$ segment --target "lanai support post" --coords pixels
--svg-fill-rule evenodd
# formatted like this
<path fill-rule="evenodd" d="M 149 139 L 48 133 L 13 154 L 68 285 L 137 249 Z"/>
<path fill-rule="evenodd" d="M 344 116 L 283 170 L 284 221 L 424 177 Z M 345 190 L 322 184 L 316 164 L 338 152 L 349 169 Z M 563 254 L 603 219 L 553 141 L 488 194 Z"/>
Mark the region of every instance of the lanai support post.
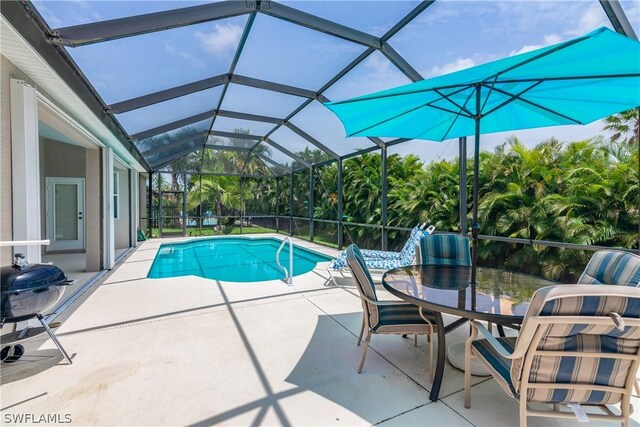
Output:
<path fill-rule="evenodd" d="M 276 190 L 274 194 L 275 194 L 275 232 L 279 234 L 279 204 L 280 202 L 279 191 L 281 184 L 281 177 L 276 177 L 275 180 L 275 188 Z"/>
<path fill-rule="evenodd" d="M 153 172 L 151 171 L 149 172 L 148 193 L 148 211 L 147 215 L 148 221 L 148 234 L 149 238 L 152 238 L 153 220 Z"/>
<path fill-rule="evenodd" d="M 478 238 L 480 227 L 478 220 L 479 182 L 479 164 L 480 158 L 479 154 L 480 148 L 480 136 L 481 102 L 481 85 L 477 84 L 475 89 L 476 93 L 476 98 L 475 137 L 474 165 L 473 188 L 473 199 L 472 232 L 472 266 L 471 283 L 475 285 L 477 274 L 478 248 Z"/>
<path fill-rule="evenodd" d="M 294 183 L 294 175 L 293 170 L 290 174 L 290 183 L 289 204 L 289 218 L 290 216 L 289 225 L 289 233 L 291 237 L 293 234 L 293 215 L 294 197 L 293 193 Z"/>
<path fill-rule="evenodd" d="M 382 230 L 381 237 L 381 246 L 383 251 L 388 250 L 388 232 L 387 228 L 388 222 L 388 217 L 387 212 L 388 202 L 387 198 L 388 186 L 387 159 L 387 147 L 383 146 L 381 149 L 381 216 L 381 226 Z"/>
<path fill-rule="evenodd" d="M 338 244 L 338 249 L 342 250 L 344 242 L 343 241 L 343 180 L 343 161 L 340 157 L 337 162 L 337 202 L 338 224 L 337 236 Z"/>
<path fill-rule="evenodd" d="M 459 140 L 459 218 L 460 234 L 464 236 L 468 235 L 468 224 L 467 217 L 468 213 L 467 208 L 468 199 L 467 190 L 467 138 L 462 136 Z"/>
<path fill-rule="evenodd" d="M 312 243 L 314 240 L 314 183 L 315 179 L 314 178 L 315 169 L 312 164 L 309 168 L 310 177 L 309 178 L 309 201 L 308 205 L 309 209 L 309 239 Z"/>
<path fill-rule="evenodd" d="M 199 222 L 198 220 L 199 226 L 199 235 L 202 236 L 203 234 L 202 230 L 203 226 L 203 206 L 202 208 L 203 202 L 202 181 L 202 176 L 200 173 L 199 178 Z"/>
<path fill-rule="evenodd" d="M 187 228 L 188 215 L 187 214 L 187 174 L 183 172 L 182 179 L 183 177 L 182 206 L 182 231 L 183 237 L 186 236 Z"/>

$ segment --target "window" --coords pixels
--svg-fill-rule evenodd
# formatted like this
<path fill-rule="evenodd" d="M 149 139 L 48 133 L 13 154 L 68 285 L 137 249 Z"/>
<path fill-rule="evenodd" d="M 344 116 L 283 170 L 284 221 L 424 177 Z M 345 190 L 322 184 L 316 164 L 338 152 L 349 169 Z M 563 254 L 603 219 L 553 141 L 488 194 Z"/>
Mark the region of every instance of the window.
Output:
<path fill-rule="evenodd" d="M 119 173 L 116 171 L 114 171 L 113 176 L 113 213 L 114 219 L 119 219 L 120 215 L 119 191 Z"/>

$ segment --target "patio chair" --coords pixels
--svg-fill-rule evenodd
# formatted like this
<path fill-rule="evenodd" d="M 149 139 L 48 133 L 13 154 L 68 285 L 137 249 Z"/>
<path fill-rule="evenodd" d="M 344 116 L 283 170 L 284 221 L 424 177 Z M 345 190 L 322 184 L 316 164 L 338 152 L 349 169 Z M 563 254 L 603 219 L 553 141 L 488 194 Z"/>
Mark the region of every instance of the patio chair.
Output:
<path fill-rule="evenodd" d="M 459 234 L 447 233 L 441 234 L 434 234 L 425 236 L 420 239 L 417 246 L 416 257 L 416 262 L 420 264 L 472 266 L 471 260 L 470 243 L 468 238 Z"/>
<path fill-rule="evenodd" d="M 517 338 L 495 338 L 480 322 L 472 321 L 472 333 L 466 343 L 465 366 L 465 407 L 470 408 L 471 375 L 470 371 L 471 357 L 476 357 L 489 371 L 508 395 L 519 401 L 521 426 L 526 427 L 526 416 L 554 417 L 587 420 L 617 420 L 627 427 L 629 423 L 631 391 L 640 360 L 640 292 L 636 288 L 606 285 L 599 286 L 583 285 L 559 285 L 539 289 L 534 295 L 525 316 L 521 331 Z M 598 407 L 602 412 L 587 414 L 581 405 Z M 547 410 L 530 408 L 529 403 L 552 405 Z M 620 414 L 616 414 L 607 405 L 620 404 Z M 566 404 L 572 411 L 560 410 Z M 484 339 L 476 339 L 479 332 Z"/>
<path fill-rule="evenodd" d="M 620 285 L 636 287 L 640 287 L 640 256 L 627 252 L 616 250 L 602 250 L 597 252 L 593 255 L 579 279 L 577 283 L 586 284 L 599 284 Z"/>
<path fill-rule="evenodd" d="M 430 343 L 430 375 L 433 379 L 433 339 L 435 319 L 433 314 L 412 304 L 400 301 L 380 301 L 377 297 L 374 283 L 365 263 L 364 257 L 359 249 L 353 244 L 347 248 L 347 262 L 352 274 L 361 299 L 363 311 L 362 325 L 357 343 L 359 347 L 366 329 L 365 344 L 357 373 L 362 372 L 372 334 L 393 334 L 400 335 L 409 334 L 416 335 L 416 346 L 417 344 L 417 335 L 427 335 Z"/>
<path fill-rule="evenodd" d="M 415 258 L 416 244 L 421 237 L 431 234 L 436 229 L 432 225 L 423 230 L 419 225 L 413 228 L 409 237 L 401 251 L 397 252 L 391 251 L 369 250 L 366 249 L 360 250 L 366 265 L 369 270 L 374 270 L 385 271 L 402 266 L 412 264 Z M 332 271 L 343 273 L 347 269 L 347 251 L 343 250 L 337 254 L 336 258 L 328 265 L 327 269 L 334 285 L 336 285 L 335 278 Z"/>
<path fill-rule="evenodd" d="M 604 284 L 640 287 L 640 257 L 634 254 L 628 252 L 616 250 L 602 250 L 597 252 L 593 255 L 579 279 L 577 283 L 592 284 Z M 636 379 L 634 386 L 636 393 L 640 395 L 640 383 Z"/>

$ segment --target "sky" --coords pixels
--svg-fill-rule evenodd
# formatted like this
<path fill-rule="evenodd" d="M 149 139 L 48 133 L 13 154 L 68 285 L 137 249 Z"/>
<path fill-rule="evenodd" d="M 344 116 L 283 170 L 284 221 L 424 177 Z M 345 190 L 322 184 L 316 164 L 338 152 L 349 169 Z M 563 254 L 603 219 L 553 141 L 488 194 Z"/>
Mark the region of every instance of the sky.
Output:
<path fill-rule="evenodd" d="M 570 39 L 610 24 L 598 0 L 560 1 L 476 1 L 439 0 L 388 41 L 426 79 Z M 228 72 L 247 19 L 247 15 L 79 47 L 67 49 L 104 101 L 109 104 Z M 237 74 L 317 91 L 338 72 L 364 51 L 365 47 L 258 13 L 235 72 Z M 144 1 L 34 0 L 35 5 L 52 29 L 207 3 L 188 1 Z M 419 3 L 414 1 L 284 1 L 282 3 L 376 36 L 382 35 Z M 115 116 L 130 135 L 219 107 L 222 86 Z M 323 94 L 333 101 L 410 83 L 409 79 L 381 54 L 376 51 Z M 364 138 L 345 138 L 342 124 L 323 106 L 315 101 L 291 119 L 292 123 L 340 155 L 371 146 L 372 142 Z M 231 84 L 221 105 L 221 109 L 285 118 L 306 100 L 302 98 Z M 530 147 L 552 136 L 564 141 L 588 139 L 604 133 L 602 121 L 584 126 L 568 126 L 482 135 L 482 149 L 489 150 L 514 135 Z M 425 161 L 455 158 L 458 149 L 457 140 L 440 142 L 413 141 L 390 148 L 391 153 L 415 153 Z M 315 148 L 291 130 L 280 128 L 271 139 L 293 151 Z M 260 123 L 217 119 L 213 129 L 229 131 L 238 126 L 250 129 L 253 134 L 264 135 L 270 127 Z M 636 33 L 640 35 L 640 1 L 621 1 L 622 5 Z M 285 162 L 286 156 L 274 151 L 274 158 Z"/>

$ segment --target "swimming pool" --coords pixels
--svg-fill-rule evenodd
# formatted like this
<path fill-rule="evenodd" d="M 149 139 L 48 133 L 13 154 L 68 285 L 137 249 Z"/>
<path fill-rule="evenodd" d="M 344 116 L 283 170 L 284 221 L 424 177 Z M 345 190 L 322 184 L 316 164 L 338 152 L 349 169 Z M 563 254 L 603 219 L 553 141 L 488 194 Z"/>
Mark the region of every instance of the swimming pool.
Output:
<path fill-rule="evenodd" d="M 211 279 L 235 282 L 250 282 L 283 279 L 285 274 L 276 266 L 275 260 L 277 250 L 282 241 L 274 238 L 248 238 L 236 237 L 232 238 L 220 237 L 219 238 L 201 239 L 178 243 L 162 244 L 155 258 L 148 275 L 149 278 L 163 278 L 193 275 Z M 331 261 L 330 257 L 294 245 L 294 276 L 300 275 L 312 270 L 318 262 Z M 280 255 L 280 263 L 287 268 L 289 264 L 289 246 L 287 242 Z"/>

